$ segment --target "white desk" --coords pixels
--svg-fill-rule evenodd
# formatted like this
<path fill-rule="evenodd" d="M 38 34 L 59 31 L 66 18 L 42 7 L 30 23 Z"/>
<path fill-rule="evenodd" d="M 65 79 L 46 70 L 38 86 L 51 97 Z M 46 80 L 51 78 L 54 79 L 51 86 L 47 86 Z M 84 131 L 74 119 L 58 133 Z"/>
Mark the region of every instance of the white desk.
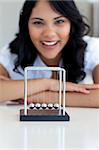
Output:
<path fill-rule="evenodd" d="M 12 106 L 0 105 L 0 150 L 99 150 L 99 109 L 93 109 L 73 108 L 67 108 L 67 112 L 68 112 L 71 118 L 70 122 L 20 122 L 19 119 L 19 111 L 21 107 L 19 106 Z"/>

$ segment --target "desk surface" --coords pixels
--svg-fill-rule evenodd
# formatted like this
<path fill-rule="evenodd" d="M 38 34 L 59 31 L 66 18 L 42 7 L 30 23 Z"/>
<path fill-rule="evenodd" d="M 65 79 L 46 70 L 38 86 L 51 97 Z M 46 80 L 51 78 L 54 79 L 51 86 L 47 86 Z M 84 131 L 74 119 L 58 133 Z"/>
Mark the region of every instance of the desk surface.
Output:
<path fill-rule="evenodd" d="M 94 109 L 74 108 L 67 108 L 67 111 L 70 116 L 70 122 L 20 122 L 19 119 L 19 111 L 22 106 L 9 106 L 0 104 L 0 150 L 51 150 L 99 150 L 99 109 Z"/>

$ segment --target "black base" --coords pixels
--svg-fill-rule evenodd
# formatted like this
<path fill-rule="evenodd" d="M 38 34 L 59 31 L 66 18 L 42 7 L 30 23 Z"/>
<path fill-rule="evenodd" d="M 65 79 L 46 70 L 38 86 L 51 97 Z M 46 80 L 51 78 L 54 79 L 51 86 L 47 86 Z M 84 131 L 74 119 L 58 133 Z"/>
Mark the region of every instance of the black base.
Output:
<path fill-rule="evenodd" d="M 24 110 L 22 110 L 24 109 L 20 110 L 20 121 L 69 121 L 70 119 L 69 115 L 65 112 L 65 115 L 63 115 L 65 116 L 59 114 L 59 110 L 30 110 L 28 109 L 27 111 L 27 115 L 24 115 Z M 62 114 L 63 110 L 61 110 L 61 114 Z"/>

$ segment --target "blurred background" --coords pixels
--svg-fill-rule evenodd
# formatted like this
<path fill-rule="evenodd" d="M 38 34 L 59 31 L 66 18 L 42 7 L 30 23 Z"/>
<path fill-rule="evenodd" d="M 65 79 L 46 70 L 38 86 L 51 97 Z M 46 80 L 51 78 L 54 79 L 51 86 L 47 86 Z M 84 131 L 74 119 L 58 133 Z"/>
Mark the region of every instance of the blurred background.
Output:
<path fill-rule="evenodd" d="M 19 13 L 21 8 L 24 1 L 25 0 L 0 0 L 0 48 L 4 46 L 4 45 L 8 43 L 15 37 L 15 33 L 18 31 L 18 27 Z M 87 17 L 87 21 L 90 26 L 91 26 L 91 30 L 90 35 L 93 36 L 99 37 L 99 0 L 75 0 L 75 1 L 77 5 L 79 10 L 80 10 L 81 14 Z"/>

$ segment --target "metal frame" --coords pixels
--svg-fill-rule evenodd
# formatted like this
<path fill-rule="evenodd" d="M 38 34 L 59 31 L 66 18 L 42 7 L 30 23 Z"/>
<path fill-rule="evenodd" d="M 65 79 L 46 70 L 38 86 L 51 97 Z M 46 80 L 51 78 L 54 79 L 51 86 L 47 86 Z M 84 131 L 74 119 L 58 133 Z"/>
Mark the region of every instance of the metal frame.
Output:
<path fill-rule="evenodd" d="M 65 117 L 65 120 L 70 120 L 69 119 L 69 117 L 65 110 L 65 97 L 66 81 L 66 72 L 63 68 L 57 67 L 40 67 L 28 66 L 30 67 L 26 67 L 24 73 L 24 110 L 25 111 L 21 112 L 23 117 L 23 120 L 21 116 L 21 119 L 19 120 L 24 121 L 28 120 L 27 121 L 29 120 L 27 119 L 24 120 L 24 118 L 28 116 L 27 97 L 27 82 L 28 78 L 27 75 L 28 71 L 33 71 L 34 69 L 34 71 L 38 70 L 41 71 L 39 70 L 43 71 L 41 70 L 46 71 L 58 71 L 59 73 L 59 107 L 60 105 L 58 112 L 59 110 L 59 114 L 58 118 L 59 118 L 59 116 L 63 118 L 63 119 L 60 118 L 60 119 L 57 120 L 57 119 L 57 116 L 55 120 L 59 121 L 58 120 L 64 120 L 64 118 L 66 115 L 68 116 L 67 119 Z M 46 119 L 45 120 L 43 115 L 43 120 L 44 122 Z M 51 116 L 49 116 L 49 120 L 51 120 L 51 118 L 50 118 Z M 39 118 L 38 120 L 41 121 L 42 119 Z M 63 105 L 62 102 L 62 96 L 63 98 Z M 37 120 L 36 117 L 34 120 L 38 121 Z M 31 118 L 30 120 L 32 121 Z M 63 93 L 63 97 L 62 95 Z M 53 119 L 52 120 L 53 122 Z"/>

